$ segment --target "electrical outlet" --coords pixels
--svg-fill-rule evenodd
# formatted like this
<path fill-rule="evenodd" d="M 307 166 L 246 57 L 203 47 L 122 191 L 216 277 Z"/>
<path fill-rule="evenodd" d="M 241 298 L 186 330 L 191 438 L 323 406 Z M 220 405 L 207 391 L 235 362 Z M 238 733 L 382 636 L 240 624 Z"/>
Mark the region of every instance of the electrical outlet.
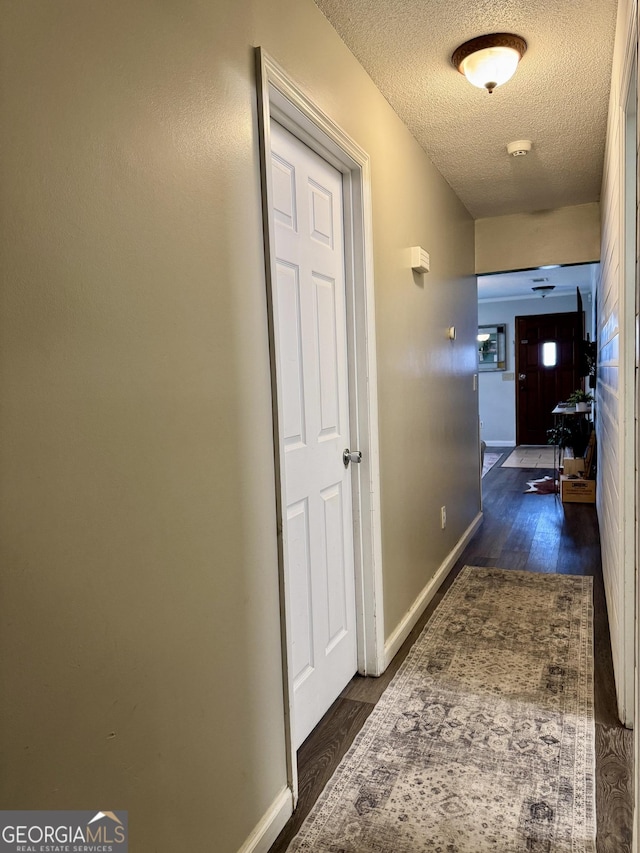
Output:
<path fill-rule="evenodd" d="M 446 526 L 446 506 L 442 506 L 441 509 L 441 529 L 445 530 Z"/>

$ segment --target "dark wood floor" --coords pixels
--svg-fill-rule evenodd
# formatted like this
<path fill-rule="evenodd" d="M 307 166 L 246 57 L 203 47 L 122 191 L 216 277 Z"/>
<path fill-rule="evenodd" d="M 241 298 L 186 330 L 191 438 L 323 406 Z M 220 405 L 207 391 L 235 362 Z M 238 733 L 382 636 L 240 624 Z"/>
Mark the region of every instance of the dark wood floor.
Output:
<path fill-rule="evenodd" d="M 632 732 L 621 727 L 617 715 L 608 624 L 602 574 L 598 526 L 594 505 L 563 504 L 553 495 L 522 494 L 527 479 L 538 478 L 553 472 L 501 467 L 499 462 L 483 479 L 484 523 L 469 544 L 390 666 L 380 678 L 354 677 L 298 752 L 299 786 L 299 805 L 269 853 L 283 853 L 376 703 L 452 582 L 464 565 L 492 566 L 543 572 L 592 575 L 594 579 L 594 609 L 597 853 L 630 853 L 632 826 Z M 498 452 L 509 454 L 510 448 L 491 448 Z"/>

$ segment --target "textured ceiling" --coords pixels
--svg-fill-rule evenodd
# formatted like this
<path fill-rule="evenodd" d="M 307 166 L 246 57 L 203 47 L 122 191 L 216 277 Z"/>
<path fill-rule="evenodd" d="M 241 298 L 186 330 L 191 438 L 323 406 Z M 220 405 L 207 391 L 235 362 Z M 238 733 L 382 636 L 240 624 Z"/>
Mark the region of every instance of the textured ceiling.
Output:
<path fill-rule="evenodd" d="M 314 0 L 475 218 L 541 210 L 598 201 L 600 194 L 616 12 L 616 0 L 423 0 Z M 450 56 L 458 45 L 475 36 L 500 30 L 524 36 L 529 46 L 514 77 L 491 95 L 470 85 L 451 65 Z M 531 139 L 534 147 L 526 157 L 513 158 L 506 153 L 506 144 L 519 139 Z"/>

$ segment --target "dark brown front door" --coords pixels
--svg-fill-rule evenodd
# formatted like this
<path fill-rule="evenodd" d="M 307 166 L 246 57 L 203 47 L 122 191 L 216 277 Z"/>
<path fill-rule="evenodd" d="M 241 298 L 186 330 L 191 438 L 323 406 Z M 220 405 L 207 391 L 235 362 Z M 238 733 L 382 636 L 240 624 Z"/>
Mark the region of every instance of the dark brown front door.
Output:
<path fill-rule="evenodd" d="M 551 413 L 558 403 L 565 400 L 571 392 L 581 386 L 579 374 L 579 359 L 580 347 L 583 337 L 583 314 L 575 312 L 516 317 L 516 444 L 542 445 L 547 443 L 547 432 L 553 425 L 554 418 Z"/>

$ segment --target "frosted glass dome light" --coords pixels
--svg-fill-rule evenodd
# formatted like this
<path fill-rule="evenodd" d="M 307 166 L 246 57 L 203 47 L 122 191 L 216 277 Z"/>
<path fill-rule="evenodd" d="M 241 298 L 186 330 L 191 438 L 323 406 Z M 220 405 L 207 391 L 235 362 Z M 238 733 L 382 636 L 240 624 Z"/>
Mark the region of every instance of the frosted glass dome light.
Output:
<path fill-rule="evenodd" d="M 458 47 L 452 57 L 452 63 L 475 87 L 486 88 L 490 94 L 498 86 L 508 81 L 515 73 L 519 62 L 527 48 L 526 42 L 520 36 L 504 33 L 496 33 L 475 38 Z"/>
<path fill-rule="evenodd" d="M 513 49 L 504 47 L 495 47 L 482 50 L 472 54 L 462 62 L 461 67 L 465 76 L 470 83 L 479 88 L 486 88 L 491 93 L 494 88 L 508 81 L 515 73 L 520 58 L 518 52 Z"/>

